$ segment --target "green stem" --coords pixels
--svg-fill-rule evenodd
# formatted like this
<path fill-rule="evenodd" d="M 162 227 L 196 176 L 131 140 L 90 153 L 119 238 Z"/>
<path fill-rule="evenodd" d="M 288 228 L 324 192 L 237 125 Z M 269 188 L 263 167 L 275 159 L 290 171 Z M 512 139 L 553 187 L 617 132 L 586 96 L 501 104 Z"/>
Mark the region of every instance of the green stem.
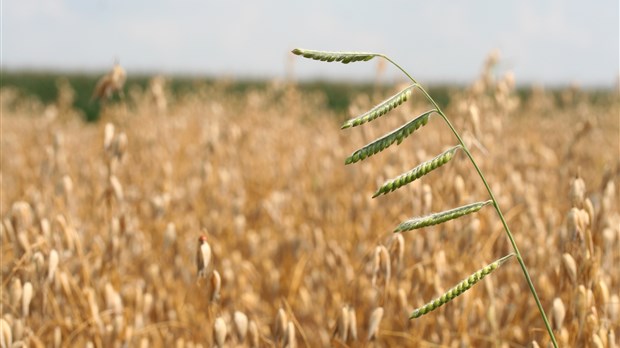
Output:
<path fill-rule="evenodd" d="M 467 156 L 473 165 L 482 181 L 491 199 L 509 240 L 512 246 L 519 264 L 523 272 L 530 290 L 534 298 L 551 340 L 554 347 L 557 348 L 558 345 L 552 329 L 546 315 L 535 288 L 512 233 L 509 228 L 497 201 L 488 183 L 479 167 L 459 134 L 438 105 L 422 86 L 401 67 L 396 63 L 386 56 L 380 55 L 403 72 L 416 86 L 425 96 L 429 102 L 433 104 L 438 113 L 446 123 L 459 142 Z"/>

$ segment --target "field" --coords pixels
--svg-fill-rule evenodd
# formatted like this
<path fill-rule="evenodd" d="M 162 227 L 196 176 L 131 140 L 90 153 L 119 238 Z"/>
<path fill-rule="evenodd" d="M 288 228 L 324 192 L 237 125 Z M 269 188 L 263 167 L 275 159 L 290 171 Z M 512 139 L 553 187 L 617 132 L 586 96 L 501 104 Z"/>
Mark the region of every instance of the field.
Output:
<path fill-rule="evenodd" d="M 396 86 L 359 93 L 343 111 L 329 106 L 328 95 L 279 81 L 231 94 L 226 82 L 214 82 L 178 95 L 163 83 L 127 90 L 124 98 L 101 104 L 97 122 L 84 122 L 84 113 L 74 108 L 75 89 L 61 82 L 55 100 L 44 101 L 21 97 L 11 88 L 2 89 L 1 169 L 2 315 L 0 322 L 2 346 L 65 347 L 161 347 L 260 346 L 546 347 L 550 341 L 516 260 L 508 262 L 464 294 L 435 311 L 412 321 L 407 319 L 412 310 L 438 296 L 481 267 L 512 251 L 493 208 L 441 225 L 396 235 L 390 231 L 406 218 L 488 199 L 485 189 L 464 154 L 403 189 L 372 199 L 376 186 L 457 143 L 438 116 L 405 140 L 366 161 L 345 166 L 344 159 L 354 150 L 430 108 L 419 95 L 381 119 L 359 128 L 340 130 L 341 121 L 363 112 L 400 88 Z M 618 187 L 620 175 L 620 103 L 617 90 L 593 96 L 575 87 L 553 94 L 535 88 L 526 99 L 516 93 L 510 76 L 494 79 L 487 71 L 471 86 L 450 92 L 445 111 L 462 134 L 500 202 L 562 347 L 616 347 L 620 338 L 620 219 Z M 201 234 L 206 236 L 211 258 L 198 253 Z"/>

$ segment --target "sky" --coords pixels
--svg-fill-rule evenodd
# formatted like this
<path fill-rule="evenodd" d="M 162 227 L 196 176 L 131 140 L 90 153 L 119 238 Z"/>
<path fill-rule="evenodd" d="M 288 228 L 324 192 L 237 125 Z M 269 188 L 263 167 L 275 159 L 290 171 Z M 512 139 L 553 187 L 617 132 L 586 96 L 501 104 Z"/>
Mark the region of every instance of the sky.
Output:
<path fill-rule="evenodd" d="M 514 72 L 518 84 L 561 85 L 574 83 L 584 86 L 612 87 L 618 83 L 620 46 L 619 0 L 519 0 L 509 1 L 479 0 L 406 1 L 248 0 L 179 0 L 175 1 L 145 0 L 2 0 L 1 65 L 4 70 L 26 69 L 76 71 L 106 71 L 118 60 L 129 73 L 152 73 L 261 78 L 284 78 L 289 72 L 296 79 L 364 80 L 376 78 L 377 63 L 329 64 L 295 58 L 288 52 L 294 48 L 342 51 L 365 51 L 385 53 L 399 63 L 420 81 L 465 83 L 473 81 L 479 73 L 485 57 L 493 50 L 499 50 L 501 60 L 495 73 Z M 390 81 L 398 78 L 398 70 L 390 68 L 383 78 Z"/>

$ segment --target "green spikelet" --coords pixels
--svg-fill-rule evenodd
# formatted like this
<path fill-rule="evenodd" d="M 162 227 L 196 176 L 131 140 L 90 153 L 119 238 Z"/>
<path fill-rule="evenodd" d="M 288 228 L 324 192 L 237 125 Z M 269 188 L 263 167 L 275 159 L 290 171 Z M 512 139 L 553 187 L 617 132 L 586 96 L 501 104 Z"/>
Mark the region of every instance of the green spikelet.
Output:
<path fill-rule="evenodd" d="M 414 310 L 408 319 L 414 319 L 426 314 L 436 309 L 449 302 L 469 289 L 483 278 L 491 273 L 514 255 L 515 254 L 509 254 L 484 267 L 468 277 L 439 297 L 429 302 L 423 306 Z"/>
<path fill-rule="evenodd" d="M 310 59 L 328 62 L 341 62 L 347 64 L 351 62 L 366 61 L 370 60 L 376 56 L 380 56 L 380 54 L 371 53 L 365 52 L 338 52 L 318 51 L 302 49 L 297 48 L 291 51 L 293 54 L 302 56 Z"/>
<path fill-rule="evenodd" d="M 411 85 L 372 108 L 372 109 L 361 115 L 352 119 L 348 120 L 342 125 L 341 129 L 343 129 L 358 126 L 371 121 L 386 114 L 400 105 L 409 99 L 412 93 L 413 88 L 417 85 Z"/>
<path fill-rule="evenodd" d="M 422 163 L 411 170 L 385 182 L 375 193 L 372 198 L 374 198 L 382 194 L 386 194 L 393 191 L 414 181 L 434 170 L 440 167 L 452 159 L 458 149 L 462 148 L 460 144 L 449 149 L 432 159 Z"/>
<path fill-rule="evenodd" d="M 474 203 L 438 213 L 434 213 L 426 216 L 414 218 L 401 223 L 394 231 L 395 233 L 408 231 L 438 224 L 470 214 L 478 211 L 483 207 L 492 203 L 492 199 L 487 201 Z"/>
<path fill-rule="evenodd" d="M 427 124 L 431 114 L 437 110 L 433 109 L 422 114 L 406 124 L 376 140 L 357 150 L 345 160 L 345 164 L 349 164 L 357 162 L 373 155 L 381 151 L 395 143 L 399 144 L 407 137 L 420 127 Z"/>

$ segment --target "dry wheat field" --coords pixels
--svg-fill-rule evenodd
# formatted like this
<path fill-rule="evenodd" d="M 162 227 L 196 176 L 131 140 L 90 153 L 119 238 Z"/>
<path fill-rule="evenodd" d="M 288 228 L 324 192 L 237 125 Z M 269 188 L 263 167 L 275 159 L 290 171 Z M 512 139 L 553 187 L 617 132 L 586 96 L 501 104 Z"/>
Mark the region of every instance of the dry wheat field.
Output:
<path fill-rule="evenodd" d="M 417 96 L 371 126 L 340 131 L 341 120 L 365 111 L 386 95 L 359 95 L 345 116 L 329 111 L 321 94 L 301 93 L 293 83 L 273 83 L 269 88 L 233 98 L 216 85 L 173 98 L 160 78 L 149 89 L 129 91 L 121 102 L 104 105 L 100 121 L 86 124 L 71 107 L 72 90 L 65 85 L 56 103 L 47 106 L 35 100 L 16 101 L 12 90 L 2 90 L 1 171 L 1 293 L 0 343 L 2 347 L 450 347 L 547 347 L 550 341 L 517 262 L 511 260 L 458 298 L 419 319 L 407 320 L 412 310 L 441 294 L 483 266 L 512 251 L 493 208 L 437 226 L 393 235 L 394 227 L 407 218 L 487 199 L 486 191 L 463 152 L 449 163 L 397 192 L 371 199 L 376 186 L 457 143 L 440 118 L 435 118 L 402 143 L 363 162 L 345 166 L 343 161 L 352 151 L 428 109 L 423 97 Z M 543 89 L 536 89 L 526 102 L 516 97 L 512 75 L 494 79 L 486 70 L 469 88 L 454 93 L 445 111 L 461 133 L 500 201 L 561 347 L 619 347 L 620 331 L 619 103 L 616 92 L 594 103 L 577 87 L 562 92 L 562 107 Z"/>

